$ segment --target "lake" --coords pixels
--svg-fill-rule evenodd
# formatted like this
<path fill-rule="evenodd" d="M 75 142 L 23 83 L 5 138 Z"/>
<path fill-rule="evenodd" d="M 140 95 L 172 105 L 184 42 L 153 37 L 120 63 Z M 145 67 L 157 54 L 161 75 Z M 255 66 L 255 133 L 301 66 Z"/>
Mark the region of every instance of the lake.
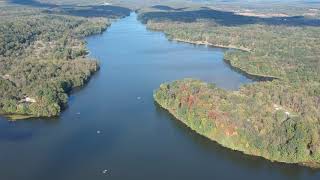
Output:
<path fill-rule="evenodd" d="M 6 118 L 0 117 L 0 180 L 32 180 L 41 179 L 46 180 L 75 179 L 79 180 L 128 179 L 151 180 L 178 179 L 190 180 L 199 179 L 252 179 L 267 180 L 320 179 L 320 172 L 304 167 L 270 162 L 261 158 L 248 156 L 225 148 L 195 133 L 178 121 L 167 112 L 156 105 L 152 96 L 153 92 L 163 82 L 190 77 L 214 83 L 221 88 L 236 90 L 243 84 L 252 83 L 251 80 L 232 70 L 223 61 L 224 49 L 215 48 L 168 41 L 163 33 L 149 31 L 137 19 L 136 13 L 132 13 L 129 17 L 116 21 L 104 34 L 92 36 L 87 39 L 90 56 L 99 59 L 101 63 L 101 70 L 96 73 L 85 87 L 71 94 L 69 101 L 69 107 L 58 117 L 54 119 L 35 119 L 13 122 L 9 122 Z"/>

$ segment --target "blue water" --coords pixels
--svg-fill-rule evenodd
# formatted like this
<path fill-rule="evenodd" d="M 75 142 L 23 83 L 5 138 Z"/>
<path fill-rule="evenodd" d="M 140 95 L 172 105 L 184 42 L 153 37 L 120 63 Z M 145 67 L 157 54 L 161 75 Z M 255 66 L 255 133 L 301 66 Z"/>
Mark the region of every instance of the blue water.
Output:
<path fill-rule="evenodd" d="M 224 148 L 219 145 L 200 136 L 186 127 L 154 103 L 152 96 L 153 91 L 163 82 L 187 77 L 191 77 L 215 83 L 220 87 L 228 89 L 236 89 L 242 84 L 251 83 L 252 81 L 233 71 L 222 61 L 225 50 L 168 41 L 162 33 L 149 31 L 136 20 L 136 13 L 128 17 L 115 22 L 105 33 L 87 38 L 90 55 L 97 58 L 101 61 L 101 68 L 84 88 L 71 95 L 68 108 L 57 119 L 38 119 L 14 122 L 9 122 L 4 118 L 0 118 L 0 180 L 96 180 L 113 179 L 117 180 L 130 179 L 147 180 L 182 179 L 186 180 L 203 179 L 255 179 L 264 180 L 320 179 L 320 173 L 304 167 L 274 163 L 255 157 L 248 156 Z"/>

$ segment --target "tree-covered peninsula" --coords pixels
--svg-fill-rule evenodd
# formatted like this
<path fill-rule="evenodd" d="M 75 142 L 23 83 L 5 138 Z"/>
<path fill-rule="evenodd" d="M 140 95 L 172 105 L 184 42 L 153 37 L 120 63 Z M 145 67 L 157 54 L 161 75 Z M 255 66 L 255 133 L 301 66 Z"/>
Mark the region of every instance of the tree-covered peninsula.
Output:
<path fill-rule="evenodd" d="M 112 19 L 128 15 L 130 11 L 116 12 L 112 14 L 110 9 L 106 10 L 107 14 L 105 17 L 103 11 L 99 10 L 99 14 L 94 14 L 92 10 L 87 13 L 84 11 L 85 7 L 81 7 L 79 12 L 78 7 L 65 9 L 58 7 L 51 8 L 51 6 L 32 7 L 21 5 L 9 4 L 4 2 L 0 4 L 0 109 L 0 113 L 15 118 L 38 117 L 50 117 L 59 115 L 62 109 L 66 106 L 68 98 L 68 94 L 73 88 L 83 86 L 89 79 L 92 74 L 99 69 L 99 63 L 95 60 L 91 59 L 87 57 L 87 51 L 83 37 L 93 34 L 101 33 L 109 26 Z"/>
<path fill-rule="evenodd" d="M 197 132 L 227 147 L 249 154 L 264 157 L 273 161 L 304 164 L 310 166 L 319 167 L 320 159 L 320 53 L 319 49 L 320 43 L 320 21 L 318 16 L 251 16 L 207 8 L 187 9 L 172 8 L 168 10 L 160 10 L 155 8 L 140 12 L 139 18 L 151 29 L 165 32 L 169 39 L 191 43 L 233 48 L 225 53 L 225 61 L 233 68 L 249 76 L 257 78 L 261 77 L 273 81 L 265 81 L 243 86 L 237 91 L 229 91 L 220 89 L 204 82 L 193 80 L 179 80 L 169 84 L 165 83 L 154 94 L 155 100 L 164 108 L 168 110 L 176 117 Z"/>

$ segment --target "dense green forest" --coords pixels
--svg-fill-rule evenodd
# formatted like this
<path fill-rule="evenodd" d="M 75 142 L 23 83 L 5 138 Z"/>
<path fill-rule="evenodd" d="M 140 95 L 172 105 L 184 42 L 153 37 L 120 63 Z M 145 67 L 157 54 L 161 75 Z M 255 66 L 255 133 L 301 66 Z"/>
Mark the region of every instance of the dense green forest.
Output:
<path fill-rule="evenodd" d="M 89 79 L 92 74 L 99 69 L 99 63 L 95 60 L 87 58 L 87 51 L 83 37 L 88 35 L 100 33 L 105 30 L 116 16 L 104 17 L 92 17 L 88 18 L 80 17 L 79 14 L 73 15 L 74 11 L 67 11 L 59 9 L 36 8 L 26 6 L 7 4 L 2 4 L 0 8 L 0 113 L 8 115 L 27 115 L 21 117 L 36 117 L 43 116 L 48 117 L 57 116 L 67 104 L 68 94 L 73 88 L 83 86 Z M 129 11 L 117 17 L 128 15 Z"/>
<path fill-rule="evenodd" d="M 284 105 L 288 102 L 292 103 L 292 99 L 301 102 L 301 96 L 288 97 L 284 96 L 275 96 L 275 94 L 268 95 L 266 91 L 273 93 L 275 85 L 283 92 L 291 91 L 287 85 L 283 85 L 280 81 L 261 83 L 261 86 L 253 85 L 242 88 L 236 92 L 231 92 L 218 88 L 213 84 L 208 84 L 198 80 L 185 79 L 166 84 L 161 84 L 160 89 L 155 92 L 154 97 L 159 104 L 192 129 L 226 147 L 243 152 L 250 155 L 261 156 L 269 160 L 290 163 L 298 163 L 313 167 L 320 167 L 319 121 L 313 117 L 307 114 L 301 114 L 295 109 L 291 109 Z M 311 111 L 317 111 L 317 106 L 313 106 Z M 319 102 L 312 104 L 319 105 Z M 308 100 L 302 103 L 308 103 Z"/>
<path fill-rule="evenodd" d="M 234 92 L 221 90 L 199 81 L 181 81 L 163 85 L 155 94 L 156 101 L 162 106 L 172 112 L 175 116 L 200 133 L 228 147 L 250 154 L 261 156 L 273 160 L 294 163 L 320 163 L 320 53 L 319 49 L 320 45 L 320 20 L 316 17 L 253 17 L 238 15 L 233 13 L 214 10 L 207 8 L 193 10 L 149 10 L 140 13 L 140 18 L 150 29 L 165 32 L 169 39 L 193 43 L 235 48 L 225 53 L 225 59 L 234 69 L 244 73 L 249 76 L 262 77 L 270 77 L 274 81 L 259 82 L 241 87 L 239 91 Z M 222 133 L 225 129 L 215 130 L 221 120 L 225 123 L 224 128 L 230 127 L 235 134 L 229 137 L 229 129 Z M 243 142 L 238 145 L 234 142 Z M 184 101 L 192 101 L 189 104 Z M 213 111 L 214 116 L 210 117 Z"/>

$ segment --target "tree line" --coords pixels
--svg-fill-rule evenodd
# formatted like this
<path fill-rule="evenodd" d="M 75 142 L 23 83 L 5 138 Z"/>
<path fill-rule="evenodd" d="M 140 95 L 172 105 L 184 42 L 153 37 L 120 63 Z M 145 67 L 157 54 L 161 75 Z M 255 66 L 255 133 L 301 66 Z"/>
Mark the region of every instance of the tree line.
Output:
<path fill-rule="evenodd" d="M 211 88 L 212 85 L 196 81 L 184 80 L 162 85 L 155 95 L 155 100 L 194 130 L 228 147 L 250 154 L 262 156 L 268 159 L 293 163 L 303 163 L 310 162 L 310 164 L 319 166 L 320 160 L 320 90 L 320 52 L 318 48 L 320 44 L 320 26 L 300 24 L 291 25 L 287 23 L 270 24 L 263 21 L 255 23 L 232 23 L 240 16 L 233 16 L 230 21 L 230 13 L 225 19 L 223 13 L 217 17 L 213 14 L 207 15 L 197 14 L 198 10 L 187 10 L 183 12 L 150 11 L 141 13 L 139 17 L 150 29 L 164 32 L 171 39 L 178 39 L 190 42 L 207 42 L 214 45 L 232 47 L 237 48 L 226 52 L 224 58 L 231 66 L 250 75 L 265 77 L 273 77 L 273 81 L 258 82 L 243 86 L 236 92 L 227 91 L 217 88 Z M 240 17 L 241 19 L 250 21 L 250 17 Z M 191 16 L 179 17 L 183 13 Z M 194 19 L 185 21 L 189 17 Z"/>

